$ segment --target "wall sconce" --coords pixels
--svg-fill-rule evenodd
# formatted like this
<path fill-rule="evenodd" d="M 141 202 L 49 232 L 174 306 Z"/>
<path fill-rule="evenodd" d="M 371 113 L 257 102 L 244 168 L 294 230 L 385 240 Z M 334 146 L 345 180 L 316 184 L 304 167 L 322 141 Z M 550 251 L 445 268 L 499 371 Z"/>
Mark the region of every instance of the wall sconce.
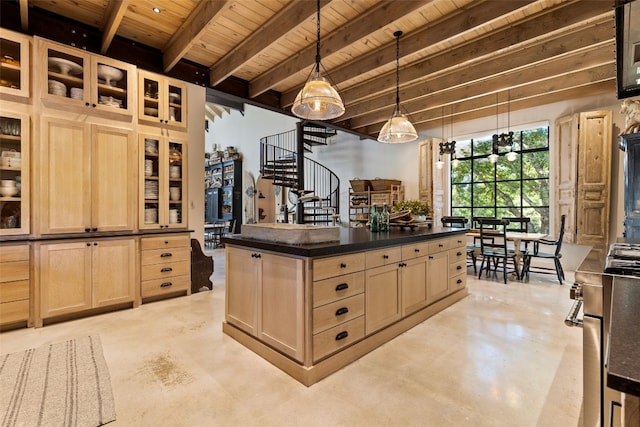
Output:
<path fill-rule="evenodd" d="M 458 165 L 457 164 L 457 160 L 455 154 L 455 147 L 456 141 L 449 142 L 443 142 L 439 143 L 439 155 L 438 160 L 436 163 L 436 167 L 441 170 L 444 166 L 444 161 L 442 160 L 442 156 L 447 154 L 451 154 L 452 166 Z M 455 161 L 455 165 L 454 164 Z"/>

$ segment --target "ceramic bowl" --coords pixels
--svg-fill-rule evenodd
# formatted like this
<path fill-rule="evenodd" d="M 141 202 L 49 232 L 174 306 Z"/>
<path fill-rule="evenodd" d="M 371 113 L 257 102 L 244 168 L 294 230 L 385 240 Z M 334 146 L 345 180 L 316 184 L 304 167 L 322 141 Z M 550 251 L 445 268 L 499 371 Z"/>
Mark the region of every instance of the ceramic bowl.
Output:
<path fill-rule="evenodd" d="M 14 187 L 0 187 L 0 195 L 7 197 L 16 196 L 14 195 L 18 194 L 19 190 L 17 187 L 13 186 Z"/>
<path fill-rule="evenodd" d="M 14 180 L 0 180 L 0 187 L 15 187 L 16 185 L 16 181 Z"/>

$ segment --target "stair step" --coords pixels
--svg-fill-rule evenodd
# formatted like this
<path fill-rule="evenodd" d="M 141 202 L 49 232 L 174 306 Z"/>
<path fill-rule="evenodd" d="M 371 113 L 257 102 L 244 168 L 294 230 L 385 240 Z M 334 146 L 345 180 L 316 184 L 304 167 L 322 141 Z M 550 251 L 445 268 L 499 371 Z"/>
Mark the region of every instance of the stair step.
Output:
<path fill-rule="evenodd" d="M 294 158 L 279 158 L 281 159 L 276 159 L 268 161 L 267 163 L 286 164 L 296 163 L 298 159 Z"/>

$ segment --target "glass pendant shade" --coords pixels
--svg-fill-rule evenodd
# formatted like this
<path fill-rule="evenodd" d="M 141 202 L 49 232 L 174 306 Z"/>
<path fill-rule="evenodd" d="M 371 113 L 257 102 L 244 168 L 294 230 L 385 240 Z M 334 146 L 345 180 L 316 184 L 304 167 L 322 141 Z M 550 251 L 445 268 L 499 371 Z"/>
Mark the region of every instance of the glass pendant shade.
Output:
<path fill-rule="evenodd" d="M 498 159 L 498 154 L 494 153 L 493 153 L 487 157 L 491 163 L 496 163 Z"/>
<path fill-rule="evenodd" d="M 444 160 L 443 162 L 440 158 L 435 164 L 437 169 L 442 169 L 444 166 Z"/>
<path fill-rule="evenodd" d="M 459 161 L 458 159 L 454 157 L 451 162 L 451 166 L 454 168 L 455 168 L 459 165 Z"/>
<path fill-rule="evenodd" d="M 505 156 L 507 160 L 512 162 L 513 161 L 516 159 L 517 155 L 515 152 L 511 151 L 509 151 Z"/>
<path fill-rule="evenodd" d="M 322 77 L 318 71 L 315 71 L 313 75 L 307 82 L 302 89 L 297 95 L 292 106 L 292 113 L 301 118 L 311 120 L 326 120 L 336 118 L 342 115 L 345 111 L 344 105 L 341 98 L 337 92 L 326 79 Z"/>
<path fill-rule="evenodd" d="M 403 143 L 413 141 L 417 139 L 418 135 L 414 127 L 405 115 L 395 111 L 393 116 L 385 123 L 378 136 L 378 141 L 385 143 Z"/>

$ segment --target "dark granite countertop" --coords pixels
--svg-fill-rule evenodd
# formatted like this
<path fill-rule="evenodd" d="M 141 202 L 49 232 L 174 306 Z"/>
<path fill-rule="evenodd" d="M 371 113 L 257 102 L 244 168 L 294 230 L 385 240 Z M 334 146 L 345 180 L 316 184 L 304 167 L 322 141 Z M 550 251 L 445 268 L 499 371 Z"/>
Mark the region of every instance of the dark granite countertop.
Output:
<path fill-rule="evenodd" d="M 610 333 L 608 364 L 607 385 L 611 388 L 640 397 L 640 309 L 640 278 L 614 276 L 613 283 L 611 310 Z"/>
<path fill-rule="evenodd" d="M 39 237 L 35 237 L 30 235 L 19 235 L 3 236 L 0 239 L 0 245 L 22 243 L 56 240 L 79 239 L 93 239 L 119 237 L 150 236 L 161 234 L 194 233 L 193 229 L 182 229 L 172 228 L 170 229 L 160 229 L 132 231 L 100 232 L 74 233 L 60 234 L 55 234 L 43 235 Z"/>
<path fill-rule="evenodd" d="M 222 242 L 235 245 L 306 257 L 314 257 L 341 254 L 410 243 L 466 233 L 466 229 L 460 228 L 425 227 L 407 228 L 393 228 L 390 232 L 371 233 L 368 229 L 363 227 L 354 228 L 340 227 L 340 241 L 315 244 L 299 245 L 294 245 L 254 239 L 245 238 L 240 235 L 222 237 Z"/>

